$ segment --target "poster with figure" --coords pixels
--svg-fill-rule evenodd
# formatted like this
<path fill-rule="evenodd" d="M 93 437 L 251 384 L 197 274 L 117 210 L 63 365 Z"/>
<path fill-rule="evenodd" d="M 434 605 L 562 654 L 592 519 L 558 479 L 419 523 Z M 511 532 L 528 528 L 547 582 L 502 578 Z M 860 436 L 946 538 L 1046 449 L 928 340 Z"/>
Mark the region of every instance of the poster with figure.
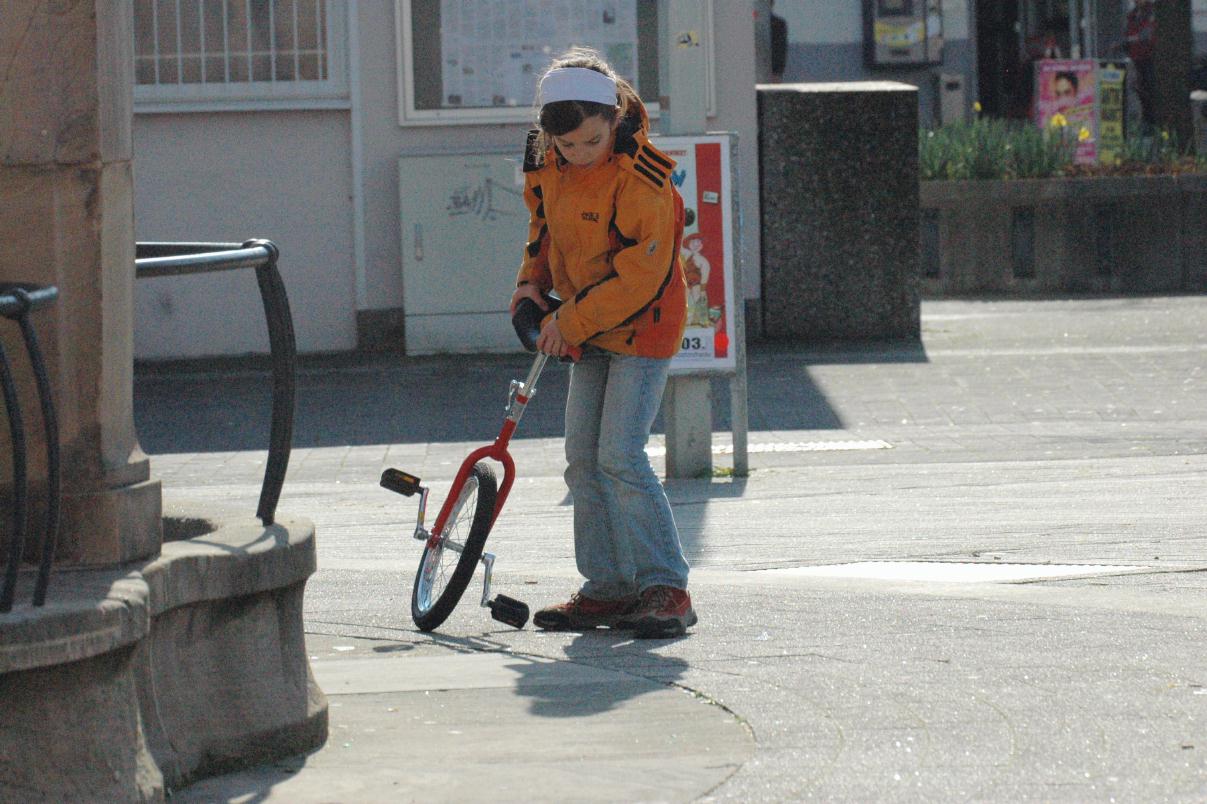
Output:
<path fill-rule="evenodd" d="M 722 371 L 735 369 L 733 312 L 734 306 L 732 192 L 730 180 L 730 140 L 724 136 L 697 136 L 693 137 L 654 137 L 652 143 L 677 162 L 671 178 L 683 198 L 685 210 L 685 229 L 679 257 L 687 284 L 687 324 L 679 354 L 673 360 L 672 373 L 715 370 Z"/>
<path fill-rule="evenodd" d="M 456 108 L 533 106 L 536 81 L 555 56 L 576 45 L 596 48 L 621 76 L 636 86 L 637 68 L 637 0 L 509 0 L 505 3 L 494 0 L 440 0 L 440 42 L 443 65 L 443 106 Z"/>
<path fill-rule="evenodd" d="M 1074 160 L 1076 164 L 1094 164 L 1097 160 L 1098 126 L 1097 61 L 1090 59 L 1076 60 L 1041 60 L 1036 63 L 1035 121 L 1042 128 L 1055 127 L 1064 129 L 1065 135 L 1076 141 Z"/>

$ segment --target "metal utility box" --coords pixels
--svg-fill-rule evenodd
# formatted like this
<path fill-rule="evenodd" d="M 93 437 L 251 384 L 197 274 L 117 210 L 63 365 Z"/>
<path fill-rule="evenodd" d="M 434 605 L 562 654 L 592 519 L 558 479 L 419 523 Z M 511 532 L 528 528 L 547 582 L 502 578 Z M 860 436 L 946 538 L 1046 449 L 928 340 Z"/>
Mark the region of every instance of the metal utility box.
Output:
<path fill-rule="evenodd" d="M 936 96 L 935 112 L 936 122 L 940 125 L 945 125 L 957 122 L 962 122 L 967 119 L 968 107 L 965 78 L 963 74 L 953 73 L 939 73 L 935 75 L 936 87 Z"/>
<path fill-rule="evenodd" d="M 943 56 L 942 0 L 864 0 L 864 28 L 865 58 L 869 67 L 890 67 L 941 64 Z"/>

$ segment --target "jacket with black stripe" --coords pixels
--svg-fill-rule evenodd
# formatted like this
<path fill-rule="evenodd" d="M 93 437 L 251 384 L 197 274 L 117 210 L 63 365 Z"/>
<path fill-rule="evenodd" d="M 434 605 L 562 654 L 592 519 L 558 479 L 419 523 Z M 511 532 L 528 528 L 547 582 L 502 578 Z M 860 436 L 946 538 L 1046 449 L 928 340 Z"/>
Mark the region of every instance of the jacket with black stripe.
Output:
<path fill-rule="evenodd" d="M 535 158 L 536 131 L 530 133 L 525 162 L 525 199 L 530 213 L 529 236 L 516 284 L 532 283 L 543 291 L 553 291 L 565 301 L 555 314 L 563 337 L 572 345 L 589 344 L 612 352 L 668 359 L 679 351 L 686 318 L 686 285 L 679 256 L 684 224 L 683 203 L 670 178 L 675 162 L 651 145 L 646 135 L 648 122 L 643 108 L 620 122 L 612 155 L 588 170 L 571 170 L 553 147 L 540 165 Z"/>

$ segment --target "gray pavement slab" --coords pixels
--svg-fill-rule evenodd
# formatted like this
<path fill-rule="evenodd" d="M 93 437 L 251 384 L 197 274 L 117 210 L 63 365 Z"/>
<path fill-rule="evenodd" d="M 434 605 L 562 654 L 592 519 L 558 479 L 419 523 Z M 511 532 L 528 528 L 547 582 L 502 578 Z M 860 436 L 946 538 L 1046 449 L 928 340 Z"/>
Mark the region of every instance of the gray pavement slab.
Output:
<path fill-rule="evenodd" d="M 691 800 L 719 785 L 752 755 L 754 744 L 749 728 L 731 713 L 682 689 L 623 671 L 512 652 L 482 637 L 472 644 L 414 645 L 315 635 L 310 642 L 314 675 L 330 699 L 331 735 L 326 746 L 304 759 L 293 759 L 195 784 L 177 796 L 184 801 L 256 801 L 269 789 L 274 799 L 299 802 L 420 800 L 454 802 L 476 800 L 527 801 L 541 788 L 574 791 L 572 801 Z M 529 724 L 517 732 L 516 722 Z"/>
<path fill-rule="evenodd" d="M 559 635 L 507 628 L 478 608 L 476 584 L 437 634 L 420 634 L 409 621 L 410 588 L 420 551 L 410 539 L 416 504 L 376 487 L 379 469 L 392 464 L 422 474 L 439 500 L 464 454 L 493 437 L 511 376 L 522 376 L 527 359 L 508 356 L 325 363 L 303 368 L 295 449 L 280 510 L 316 521 L 320 569 L 307 585 L 306 622 L 315 675 L 332 700 L 330 741 L 313 755 L 199 783 L 182 794 L 190 800 L 262 801 L 499 800 L 1201 801 L 1207 798 L 1207 494 L 1207 297 L 1148 298 L 924 303 L 922 343 L 843 346 L 757 345 L 751 349 L 751 477 L 669 482 L 668 491 L 693 569 L 692 593 L 701 621 L 686 639 L 640 643 L 609 631 Z M 267 386 L 262 372 L 140 370 L 136 387 L 137 425 L 166 493 L 213 505 L 255 507 L 266 441 Z M 495 589 L 539 607 L 577 588 L 559 433 L 564 376 L 553 372 L 534 402 L 512 447 L 520 477 L 487 545 L 497 556 Z M 791 571 L 869 561 L 934 563 L 939 577 L 818 577 Z M 1013 582 L 968 582 L 959 566 L 1040 566 Z M 1099 570 L 1037 578 L 1055 565 L 1095 565 Z M 725 427 L 728 396 L 717 382 L 713 418 Z M 729 435 L 718 431 L 713 442 L 722 467 Z"/>

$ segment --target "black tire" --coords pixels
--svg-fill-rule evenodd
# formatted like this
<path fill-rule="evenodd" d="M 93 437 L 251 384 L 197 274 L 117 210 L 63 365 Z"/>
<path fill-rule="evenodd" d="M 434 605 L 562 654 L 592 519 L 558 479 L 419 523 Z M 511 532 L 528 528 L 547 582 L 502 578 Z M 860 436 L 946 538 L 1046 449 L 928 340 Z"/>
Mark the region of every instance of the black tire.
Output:
<path fill-rule="evenodd" d="M 412 597 L 412 618 L 419 629 L 426 632 L 435 629 L 447 619 L 461 598 L 474 574 L 490 530 L 497 493 L 496 477 L 490 466 L 481 462 L 475 464 L 460 487 L 450 489 L 449 495 L 455 500 L 437 546 L 426 543 L 415 578 Z M 444 547 L 444 539 L 451 539 L 463 546 L 460 554 Z M 448 569 L 455 557 L 455 567 L 450 575 Z"/>

